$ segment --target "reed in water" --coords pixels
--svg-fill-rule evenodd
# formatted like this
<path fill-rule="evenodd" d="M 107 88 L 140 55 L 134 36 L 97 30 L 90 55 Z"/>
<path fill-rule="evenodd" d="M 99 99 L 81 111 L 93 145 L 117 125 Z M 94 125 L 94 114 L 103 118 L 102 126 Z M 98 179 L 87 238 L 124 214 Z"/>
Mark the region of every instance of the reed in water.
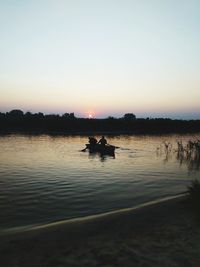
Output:
<path fill-rule="evenodd" d="M 198 139 L 196 140 L 190 140 L 185 143 L 181 141 L 177 141 L 177 147 L 174 149 L 172 149 L 172 144 L 168 142 L 163 142 L 164 146 L 164 151 L 166 155 L 167 159 L 171 153 L 172 152 L 176 154 L 176 157 L 178 161 L 181 165 L 185 163 L 190 171 L 195 170 L 199 171 L 200 169 L 200 140 Z M 200 211 L 200 182 L 198 179 L 194 179 L 187 188 L 188 196 L 189 203 L 191 204 L 191 208 L 195 210 L 199 215 Z"/>
<path fill-rule="evenodd" d="M 195 170 L 193 169 L 199 170 L 200 166 L 200 140 L 197 140 L 193 141 L 189 140 L 185 145 L 180 141 L 177 142 L 177 150 L 175 151 L 177 154 L 177 158 L 181 164 L 184 163 L 186 163 L 188 167 L 189 170 Z"/>

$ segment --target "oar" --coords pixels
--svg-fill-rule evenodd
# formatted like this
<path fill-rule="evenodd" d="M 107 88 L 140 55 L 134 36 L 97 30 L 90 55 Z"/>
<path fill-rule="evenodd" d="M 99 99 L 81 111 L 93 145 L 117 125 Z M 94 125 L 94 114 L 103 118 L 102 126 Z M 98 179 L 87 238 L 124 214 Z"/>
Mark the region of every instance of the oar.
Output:
<path fill-rule="evenodd" d="M 87 148 L 87 147 L 83 149 L 82 148 L 81 152 L 85 152 Z"/>

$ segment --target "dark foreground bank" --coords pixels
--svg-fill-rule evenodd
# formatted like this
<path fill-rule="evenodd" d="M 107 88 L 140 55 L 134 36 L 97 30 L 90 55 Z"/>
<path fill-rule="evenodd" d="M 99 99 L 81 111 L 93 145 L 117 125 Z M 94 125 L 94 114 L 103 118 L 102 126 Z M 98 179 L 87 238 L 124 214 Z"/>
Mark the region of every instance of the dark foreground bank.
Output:
<path fill-rule="evenodd" d="M 128 210 L 121 212 L 95 218 L 68 223 L 60 224 L 21 233 L 12 234 L 8 234 L 0 236 L 0 260 L 1 266 L 8 267 L 17 267 L 60 266 L 124 266 L 178 266 L 182 267 L 187 266 L 200 266 L 200 224 L 185 202 L 185 197 L 178 198 L 155 204 L 135 210 Z"/>

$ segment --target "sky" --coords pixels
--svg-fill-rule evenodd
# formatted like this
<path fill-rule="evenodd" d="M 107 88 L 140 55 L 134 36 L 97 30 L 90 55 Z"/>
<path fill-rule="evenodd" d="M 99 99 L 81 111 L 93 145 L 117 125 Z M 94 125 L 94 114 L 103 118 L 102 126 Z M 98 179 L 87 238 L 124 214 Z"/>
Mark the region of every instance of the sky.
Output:
<path fill-rule="evenodd" d="M 200 0 L 194 0 L 35 0 L 0 0 L 0 111 L 4 112 L 14 109 L 20 109 L 25 111 L 62 114 L 68 112 L 74 112 L 77 117 L 89 117 L 102 118 L 110 116 L 120 117 L 127 113 L 133 113 L 138 117 L 163 117 L 189 119 L 200 119 Z"/>

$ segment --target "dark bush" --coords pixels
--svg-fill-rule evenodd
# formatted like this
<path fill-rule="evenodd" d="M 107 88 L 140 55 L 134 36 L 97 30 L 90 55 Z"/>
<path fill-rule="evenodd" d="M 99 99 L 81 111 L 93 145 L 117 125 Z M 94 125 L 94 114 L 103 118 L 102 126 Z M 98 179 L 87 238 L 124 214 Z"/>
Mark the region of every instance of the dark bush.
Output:
<path fill-rule="evenodd" d="M 196 179 L 192 181 L 190 186 L 188 186 L 189 200 L 191 204 L 193 209 L 200 211 L 200 184 L 199 180 Z"/>

